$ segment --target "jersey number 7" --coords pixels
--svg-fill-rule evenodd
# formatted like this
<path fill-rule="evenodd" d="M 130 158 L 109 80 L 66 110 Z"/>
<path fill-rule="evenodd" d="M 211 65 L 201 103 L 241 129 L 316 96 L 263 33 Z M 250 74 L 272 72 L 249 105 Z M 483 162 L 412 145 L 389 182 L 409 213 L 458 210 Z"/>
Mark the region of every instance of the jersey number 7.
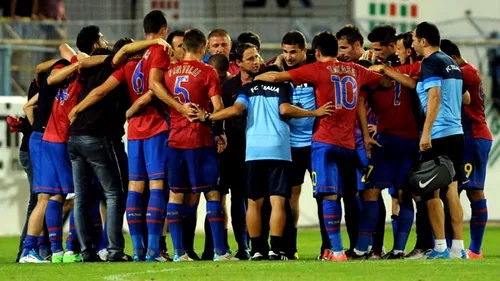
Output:
<path fill-rule="evenodd" d="M 357 101 L 357 81 L 351 76 L 345 76 L 340 79 L 340 77 L 336 75 L 332 75 L 331 80 L 335 85 L 335 108 L 340 109 L 344 107 L 349 110 L 355 109 Z M 347 83 L 351 83 L 352 87 L 352 101 L 349 103 L 348 98 Z"/>
<path fill-rule="evenodd" d="M 175 100 L 182 104 L 191 102 L 189 100 L 189 91 L 183 87 L 182 88 L 182 83 L 184 82 L 188 82 L 189 80 L 189 76 L 185 75 L 181 76 L 177 76 L 175 82 L 174 92 L 173 95 Z"/>

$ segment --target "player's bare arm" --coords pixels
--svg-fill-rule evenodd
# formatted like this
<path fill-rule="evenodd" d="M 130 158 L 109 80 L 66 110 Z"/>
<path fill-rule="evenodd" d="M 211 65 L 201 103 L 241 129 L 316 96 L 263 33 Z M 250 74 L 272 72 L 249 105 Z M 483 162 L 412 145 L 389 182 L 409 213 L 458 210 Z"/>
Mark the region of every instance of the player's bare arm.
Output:
<path fill-rule="evenodd" d="M 39 93 L 38 93 L 32 97 L 23 107 L 23 110 L 31 125 L 33 125 L 34 119 L 34 109 L 35 109 L 38 102 Z"/>
<path fill-rule="evenodd" d="M 151 102 L 154 96 L 153 91 L 149 90 L 148 92 L 135 101 L 132 105 L 126 112 L 126 119 L 128 120 L 133 117 L 141 111 Z"/>
<path fill-rule="evenodd" d="M 467 105 L 469 105 L 471 102 L 471 97 L 469 92 L 467 90 L 462 96 L 462 104 Z"/>
<path fill-rule="evenodd" d="M 222 121 L 218 121 L 218 123 L 214 124 L 214 125 L 219 133 L 215 136 L 215 140 L 217 144 L 217 151 L 218 153 L 222 153 L 225 149 L 227 146 L 227 139 L 223 131 L 223 125 Z M 211 102 L 213 106 L 214 110 L 214 113 L 223 110 L 224 106 L 223 105 L 222 97 L 220 95 L 216 95 L 211 97 Z"/>
<path fill-rule="evenodd" d="M 72 109 L 68 116 L 70 123 L 73 123 L 79 113 L 96 103 L 102 99 L 110 92 L 121 84 L 115 77 L 111 76 L 102 84 L 98 87 L 94 89 L 79 103 Z"/>
<path fill-rule="evenodd" d="M 128 57 L 130 55 L 148 48 L 154 45 L 160 45 L 164 47 L 164 50 L 168 51 L 170 56 L 173 52 L 172 48 L 164 39 L 159 38 L 152 40 L 143 40 L 131 43 L 125 45 L 114 55 L 113 60 L 113 65 L 120 65 L 124 63 Z"/>
<path fill-rule="evenodd" d="M 358 122 L 360 129 L 362 133 L 363 140 L 367 157 L 371 160 L 371 149 L 373 145 L 378 145 L 376 146 L 382 147 L 379 143 L 372 138 L 369 133 L 367 121 L 367 111 L 366 106 L 365 99 L 363 96 L 359 96 L 358 106 L 357 113 Z"/>
<path fill-rule="evenodd" d="M 426 116 L 423 128 L 422 135 L 420 142 L 420 150 L 425 151 L 432 148 L 431 139 L 431 131 L 438 114 L 440 105 L 440 87 L 435 87 L 428 90 L 428 99 L 426 108 L 427 108 Z"/>
<path fill-rule="evenodd" d="M 77 54 L 68 44 L 63 44 L 59 46 L 59 50 L 62 58 L 63 58 L 69 61 L 71 60 L 71 58 Z"/>
<path fill-rule="evenodd" d="M 334 111 L 333 103 L 330 101 L 319 108 L 314 110 L 305 110 L 289 103 L 282 103 L 280 106 L 280 114 L 289 117 L 299 118 L 304 117 L 320 117 L 325 115 L 329 115 L 330 116 Z"/>
<path fill-rule="evenodd" d="M 282 72 L 278 72 L 270 71 L 256 76 L 254 80 L 259 80 L 267 82 L 273 82 L 271 83 L 278 82 L 283 82 L 292 80 L 291 77 L 287 71 Z"/>
<path fill-rule="evenodd" d="M 48 70 L 58 61 L 60 60 L 58 59 L 53 59 L 41 63 L 36 66 L 36 80 L 38 81 L 40 77 L 39 78 L 39 74 Z"/>
<path fill-rule="evenodd" d="M 235 102 L 233 106 L 228 107 L 207 116 L 206 111 L 196 106 L 197 111 L 190 115 L 190 121 L 196 121 L 198 120 L 202 122 L 207 122 L 207 117 L 209 121 L 218 121 L 227 119 L 235 117 L 241 115 L 246 110 L 246 106 L 239 102 Z"/>
<path fill-rule="evenodd" d="M 79 69 L 89 68 L 102 64 L 108 56 L 106 55 L 98 55 L 94 56 L 91 56 L 87 58 L 81 60 L 80 63 Z"/>
<path fill-rule="evenodd" d="M 191 105 L 191 103 L 182 104 L 177 101 L 173 98 L 171 94 L 164 85 L 163 78 L 163 72 L 159 69 L 152 69 L 150 72 L 149 81 L 150 89 L 153 91 L 154 95 L 165 103 L 173 108 L 187 118 L 193 113 L 195 113 L 195 109 Z"/>
<path fill-rule="evenodd" d="M 52 70 L 47 80 L 48 85 L 54 85 L 62 82 L 71 75 L 76 72 L 79 68 L 80 63 L 79 61 L 72 64 L 56 70 Z"/>
<path fill-rule="evenodd" d="M 414 79 L 405 74 L 398 72 L 392 68 L 388 66 L 384 65 L 373 65 L 368 69 L 379 73 L 382 73 L 388 76 L 398 82 L 405 87 L 412 89 L 416 89 L 417 81 Z"/>

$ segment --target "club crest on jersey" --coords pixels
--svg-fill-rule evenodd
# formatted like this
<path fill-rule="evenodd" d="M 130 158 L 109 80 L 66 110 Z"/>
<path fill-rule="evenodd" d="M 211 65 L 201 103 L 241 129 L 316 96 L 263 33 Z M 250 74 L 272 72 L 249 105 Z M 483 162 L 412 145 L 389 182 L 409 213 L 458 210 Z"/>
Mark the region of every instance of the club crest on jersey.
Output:
<path fill-rule="evenodd" d="M 58 93 L 57 93 L 55 98 L 58 100 L 59 100 L 60 105 L 63 105 L 65 101 L 66 100 L 67 100 L 69 96 L 67 92 L 68 88 L 69 87 L 66 87 L 62 89 L 59 89 Z"/>

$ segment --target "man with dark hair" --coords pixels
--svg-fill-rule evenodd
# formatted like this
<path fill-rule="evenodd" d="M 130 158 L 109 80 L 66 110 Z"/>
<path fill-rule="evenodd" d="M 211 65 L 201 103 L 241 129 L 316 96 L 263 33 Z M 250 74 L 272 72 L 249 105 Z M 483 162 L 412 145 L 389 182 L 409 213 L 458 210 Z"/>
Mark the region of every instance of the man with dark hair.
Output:
<path fill-rule="evenodd" d="M 381 76 L 371 72 L 360 66 L 350 63 L 338 62 L 336 58 L 338 50 L 338 43 L 335 35 L 329 32 L 322 32 L 315 37 L 312 43 L 312 48 L 318 61 L 293 70 L 279 73 L 268 72 L 256 77 L 256 79 L 271 82 L 279 82 L 292 80 L 294 84 L 313 83 L 317 88 L 315 95 L 317 107 L 321 107 L 330 102 L 334 102 L 335 109 L 331 116 L 326 116 L 317 119 L 317 127 L 313 134 L 312 145 L 312 179 L 315 196 L 323 195 L 323 218 L 330 240 L 332 248 L 327 259 L 333 261 L 341 261 L 347 259 L 343 248 L 340 230 L 341 214 L 341 206 L 338 199 L 343 189 L 355 184 L 355 165 L 353 161 L 355 145 L 355 125 L 357 114 L 357 108 L 358 90 L 364 85 L 379 82 Z M 359 118 L 368 155 L 370 154 L 371 146 L 377 143 L 368 135 L 366 118 Z"/>
<path fill-rule="evenodd" d="M 488 217 L 488 213 L 487 204 L 484 193 L 484 188 L 486 173 L 486 168 L 488 157 L 492 144 L 492 136 L 485 119 L 485 95 L 483 91 L 482 81 L 478 71 L 474 66 L 462 58 L 459 48 L 455 43 L 449 40 L 443 39 L 440 45 L 441 51 L 448 55 L 460 66 L 463 77 L 463 81 L 470 95 L 471 101 L 469 105 L 464 105 L 462 112 L 462 123 L 465 139 L 465 145 L 462 171 L 455 171 L 458 173 L 462 172 L 463 177 L 459 185 L 459 190 L 466 190 L 470 203 L 472 215 L 470 222 L 470 227 L 471 243 L 467 251 L 468 257 L 476 259 L 482 259 L 483 255 L 481 251 L 482 242 Z"/>
<path fill-rule="evenodd" d="M 259 50 L 260 52 L 261 42 L 259 35 L 253 32 L 249 31 L 245 32 L 244 32 L 239 35 L 236 42 L 239 44 L 240 43 L 249 43 L 254 44 L 257 48 L 258 52 Z"/>
<path fill-rule="evenodd" d="M 207 215 L 213 235 L 214 252 L 213 261 L 220 261 L 236 260 L 227 250 L 224 240 L 224 222 L 220 197 L 217 185 L 219 170 L 211 130 L 211 123 L 192 123 L 177 111 L 170 109 L 171 129 L 168 145 L 168 174 L 170 186 L 170 193 L 167 211 L 167 218 L 174 245 L 174 261 L 187 261 L 191 260 L 185 251 L 183 244 L 181 216 L 185 193 L 204 193 L 207 201 L 206 205 Z M 174 99 L 181 104 L 197 104 L 200 109 L 209 110 L 210 102 L 214 112 L 220 111 L 223 107 L 218 76 L 216 70 L 202 62 L 206 50 L 207 40 L 204 34 L 200 30 L 190 29 L 185 34 L 183 43 L 186 54 L 183 60 L 171 66 L 165 74 L 165 82 Z M 225 146 L 224 135 L 216 132 L 217 151 L 221 153 Z"/>
<path fill-rule="evenodd" d="M 222 29 L 214 29 L 209 33 L 208 38 L 208 46 L 207 48 L 209 55 L 217 54 L 221 54 L 225 55 L 230 61 L 230 53 L 232 45 L 232 42 L 229 34 L 226 30 Z M 232 76 L 238 74 L 239 69 L 235 62 L 230 62 L 229 72 Z"/>
<path fill-rule="evenodd" d="M 148 37 L 148 35 L 160 34 L 161 33 L 162 35 L 166 34 L 167 24 L 167 20 L 165 15 L 162 11 L 158 10 L 153 10 L 146 15 L 143 20 L 143 27 L 146 37 Z"/>
<path fill-rule="evenodd" d="M 228 72 L 229 66 L 229 61 L 224 55 L 220 54 L 217 54 L 210 56 L 207 63 L 215 68 L 219 77 L 221 86 L 227 81 L 231 78 L 231 76 Z"/>
<path fill-rule="evenodd" d="M 393 57 L 395 53 L 396 35 L 396 31 L 394 27 L 390 25 L 382 24 L 384 25 L 379 25 L 374 28 L 368 35 L 368 39 L 371 43 L 372 47 L 375 52 L 376 57 L 383 62 L 387 62 Z"/>
<path fill-rule="evenodd" d="M 451 254 L 446 244 L 444 214 L 439 189 L 435 192 L 434 196 L 427 201 L 430 222 L 434 231 L 435 245 L 433 252 L 428 255 L 429 259 L 458 257 L 467 258 L 467 254 L 464 249 L 462 224 L 463 218 L 463 213 L 458 194 L 458 183 L 462 177 L 461 173 L 464 148 L 464 132 L 462 127 L 461 116 L 462 94 L 466 92 L 463 82 L 460 67 L 447 55 L 439 51 L 440 35 L 438 28 L 434 24 L 427 22 L 419 23 L 413 33 L 413 46 L 418 54 L 424 57 L 417 85 L 417 91 L 426 117 L 420 142 L 420 150 L 422 151 L 424 160 L 431 160 L 442 155 L 448 156 L 453 163 L 456 173 L 452 183 L 442 189 L 449 209 L 453 231 L 452 236 Z"/>
<path fill-rule="evenodd" d="M 81 52 L 91 55 L 93 50 L 101 48 L 105 48 L 108 44 L 104 37 L 100 32 L 99 26 L 92 25 L 91 26 L 87 26 L 83 28 L 78 34 L 76 43 L 77 47 Z"/>
<path fill-rule="evenodd" d="M 395 53 L 398 57 L 400 62 L 402 65 L 407 64 L 411 64 L 415 62 L 417 62 L 417 56 L 415 51 L 412 46 L 412 32 L 410 31 L 405 33 L 399 34 L 396 38 L 396 49 Z"/>
<path fill-rule="evenodd" d="M 171 57 L 171 63 L 175 63 L 183 59 L 184 55 L 183 43 L 184 31 L 179 30 L 175 30 L 171 32 L 170 32 L 166 40 L 167 43 L 172 46 L 173 52 L 173 53 Z"/>

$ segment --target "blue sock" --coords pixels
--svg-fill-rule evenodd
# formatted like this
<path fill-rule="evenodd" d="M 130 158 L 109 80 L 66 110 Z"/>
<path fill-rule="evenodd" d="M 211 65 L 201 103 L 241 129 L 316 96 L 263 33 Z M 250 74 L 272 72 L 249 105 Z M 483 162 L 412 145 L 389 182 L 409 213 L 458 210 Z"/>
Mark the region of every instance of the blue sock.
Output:
<path fill-rule="evenodd" d="M 222 212 L 222 206 L 220 201 L 207 201 L 206 205 L 207 215 L 212 233 L 214 245 L 214 251 L 216 254 L 223 255 L 225 254 L 227 250 L 225 246 L 224 237 L 224 218 Z"/>
<path fill-rule="evenodd" d="M 471 203 L 471 208 L 472 214 L 470 222 L 470 227 L 471 243 L 469 249 L 476 254 L 480 254 L 483 239 L 486 225 L 488 218 L 487 199 L 482 199 Z"/>
<path fill-rule="evenodd" d="M 394 244 L 396 243 L 398 228 L 398 215 L 392 215 L 391 218 L 391 222 L 392 226 L 393 236 Z"/>
<path fill-rule="evenodd" d="M 185 252 L 183 244 L 182 233 L 182 204 L 174 203 L 168 203 L 167 208 L 167 220 L 171 235 L 173 243 L 174 253 L 181 257 Z"/>
<path fill-rule="evenodd" d="M 359 232 L 357 244 L 355 248 L 359 251 L 365 252 L 368 250 L 368 246 L 373 244 L 372 235 L 376 228 L 376 225 L 378 221 L 379 205 L 379 201 L 363 201 L 363 210 L 360 221 Z"/>
<path fill-rule="evenodd" d="M 143 256 L 145 251 L 143 240 L 142 229 L 143 218 L 142 215 L 142 205 L 141 200 L 142 194 L 134 191 L 129 191 L 128 194 L 126 204 L 126 215 L 132 242 L 133 248 L 134 253 Z"/>
<path fill-rule="evenodd" d="M 246 218 L 246 208 L 244 200 L 232 200 L 231 211 L 231 216 L 232 214 L 231 220 L 233 228 L 235 239 L 238 245 L 238 250 L 246 250 L 249 248 L 248 245 L 247 229 Z"/>
<path fill-rule="evenodd" d="M 333 251 L 339 252 L 344 250 L 343 246 L 341 233 L 340 230 L 340 226 L 342 215 L 341 205 L 335 200 L 323 200 L 322 207 L 323 205 L 323 218 L 326 230 L 328 234 Z"/>
<path fill-rule="evenodd" d="M 91 209 L 92 223 L 94 227 L 95 236 L 97 239 L 97 250 L 99 251 L 107 248 L 107 242 L 105 238 L 105 233 L 103 229 L 102 220 L 102 218 L 100 212 L 100 200 L 98 197 L 95 203 L 94 201 L 94 204 Z"/>
<path fill-rule="evenodd" d="M 51 254 L 51 250 L 50 247 L 47 246 L 49 241 L 48 237 L 46 233 L 43 233 L 43 235 L 38 236 L 37 243 L 38 247 L 37 248 L 40 254 L 40 251 L 49 255 Z"/>
<path fill-rule="evenodd" d="M 362 214 L 363 207 L 361 198 L 359 195 L 360 194 L 356 195 L 356 202 L 358 207 L 359 213 L 360 214 Z"/>
<path fill-rule="evenodd" d="M 146 216 L 146 220 L 148 228 L 148 250 L 152 252 L 150 255 L 154 254 L 155 257 L 160 254 L 159 245 L 159 240 L 161 236 L 163 228 L 164 222 L 165 203 L 164 198 L 164 191 L 157 189 L 152 189 L 150 192 L 150 197 L 147 211 Z"/>
<path fill-rule="evenodd" d="M 74 208 L 71 212 L 69 220 L 69 232 L 66 241 L 66 251 L 75 251 L 76 245 L 74 244 L 78 243 L 77 238 L 76 229 L 75 231 L 74 214 Z"/>
<path fill-rule="evenodd" d="M 29 251 L 33 249 L 33 250 L 38 251 L 38 236 L 29 235 L 27 234 L 24 241 L 23 246 L 23 251 L 21 255 L 22 256 L 26 256 L 29 252 Z"/>
<path fill-rule="evenodd" d="M 53 200 L 49 200 L 47 205 L 46 214 L 45 218 L 49 234 L 49 238 L 51 243 L 51 249 L 53 253 L 55 253 L 63 251 L 62 240 L 63 233 L 62 230 L 62 219 L 63 203 Z"/>
<path fill-rule="evenodd" d="M 397 235 L 395 241 L 395 245 L 394 249 L 404 251 L 406 246 L 413 222 L 414 216 L 414 210 L 409 208 L 405 203 L 400 204 L 400 209 L 397 224 Z"/>

